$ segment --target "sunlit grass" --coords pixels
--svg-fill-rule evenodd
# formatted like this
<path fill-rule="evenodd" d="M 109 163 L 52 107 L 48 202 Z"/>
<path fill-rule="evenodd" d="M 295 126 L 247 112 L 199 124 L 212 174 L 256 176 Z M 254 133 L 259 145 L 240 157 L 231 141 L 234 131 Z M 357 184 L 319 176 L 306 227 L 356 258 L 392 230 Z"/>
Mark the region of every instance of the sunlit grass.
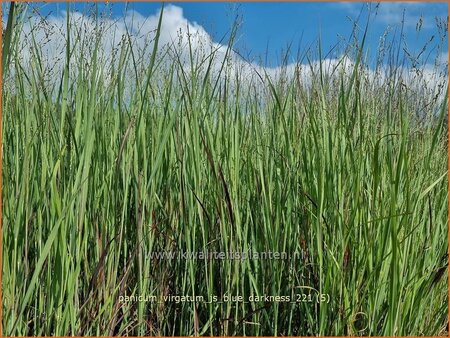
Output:
<path fill-rule="evenodd" d="M 44 87 L 43 60 L 37 43 L 29 64 L 24 64 L 14 45 L 14 32 L 8 23 L 4 40 L 3 68 L 14 89 L 3 91 L 3 272 L 3 333 L 12 335 L 436 335 L 446 330 L 448 309 L 447 292 L 447 236 L 448 216 L 446 97 L 432 102 L 421 116 L 416 116 L 418 98 L 400 81 L 401 73 L 385 71 L 386 79 L 378 84 L 363 73 L 363 46 L 355 52 L 350 74 L 337 70 L 333 81 L 320 69 L 314 71 L 310 86 L 302 83 L 299 71 L 283 81 L 264 74 L 250 80 L 228 70 L 218 53 L 199 66 L 192 56 L 188 72 L 177 52 L 160 54 L 154 42 L 146 60 L 139 59 L 129 39 L 124 39 L 108 74 L 99 59 L 99 43 L 94 39 L 89 65 L 70 59 L 71 47 L 84 42 L 80 37 L 69 40 L 64 58 L 65 66 L 53 87 Z M 328 295 L 330 302 L 172 303 L 119 302 L 120 295 L 203 295 L 207 301 L 211 295 L 288 296 L 295 301 L 298 293 Z M 164 251 L 287 252 L 289 260 L 150 260 L 150 252 Z M 130 69 L 137 78 L 132 91 L 128 90 Z M 67 32 L 73 29 L 68 18 Z"/>

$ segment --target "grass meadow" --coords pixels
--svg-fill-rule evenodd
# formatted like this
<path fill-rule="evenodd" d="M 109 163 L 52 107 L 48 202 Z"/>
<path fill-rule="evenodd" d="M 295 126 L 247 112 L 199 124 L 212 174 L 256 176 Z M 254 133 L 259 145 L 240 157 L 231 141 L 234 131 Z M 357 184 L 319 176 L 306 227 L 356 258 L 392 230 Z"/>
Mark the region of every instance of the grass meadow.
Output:
<path fill-rule="evenodd" d="M 201 49 L 190 35 L 166 47 L 161 43 L 163 10 L 145 48 L 137 48 L 130 32 L 118 37 L 119 43 L 111 50 L 104 49 L 102 21 L 94 13 L 87 29 L 75 24 L 76 16 L 67 15 L 60 60 L 49 66 L 35 30 L 26 30 L 28 17 L 23 4 L 4 5 L 3 59 L 2 126 L 3 171 L 2 222 L 2 334 L 15 336 L 178 335 L 312 336 L 317 335 L 443 335 L 448 333 L 448 197 L 447 68 L 437 87 L 425 87 L 420 65 L 415 65 L 403 51 L 401 36 L 392 39 L 394 43 L 369 55 L 364 43 L 369 28 L 363 19 L 354 28 L 351 43 L 343 47 L 339 61 L 329 62 L 319 42 L 314 50 L 300 53 L 294 66 L 286 62 L 275 73 L 242 59 L 238 68 L 233 43 L 238 27 L 232 27 L 222 48 Z M 286 253 L 285 257 L 241 259 L 157 257 L 158 252 Z"/>

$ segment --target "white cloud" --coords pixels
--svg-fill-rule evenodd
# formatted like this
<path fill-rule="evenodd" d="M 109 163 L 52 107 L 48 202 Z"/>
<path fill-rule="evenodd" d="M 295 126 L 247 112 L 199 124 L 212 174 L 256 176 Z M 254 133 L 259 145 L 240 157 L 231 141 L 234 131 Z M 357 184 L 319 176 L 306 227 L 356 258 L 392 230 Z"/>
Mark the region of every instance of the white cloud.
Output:
<path fill-rule="evenodd" d="M 442 53 L 437 57 L 437 61 L 440 63 L 444 64 L 448 63 L 449 58 L 449 54 L 448 52 L 444 52 Z"/>
<path fill-rule="evenodd" d="M 145 73 L 145 68 L 149 61 L 152 50 L 160 12 L 146 17 L 135 11 L 128 11 L 124 18 L 103 18 L 99 20 L 99 52 L 100 66 L 107 75 L 108 70 L 118 64 L 121 50 L 126 45 L 125 40 L 129 37 L 135 57 L 140 68 L 134 71 L 132 63 L 127 64 L 127 80 L 129 85 L 137 82 L 133 77 L 136 71 L 139 76 Z M 190 51 L 195 60 L 194 64 L 207 64 L 209 55 L 214 54 L 213 71 L 217 76 L 228 50 L 227 45 L 216 43 L 202 26 L 185 18 L 181 7 L 167 4 L 164 9 L 159 45 L 159 59 L 169 60 L 160 67 L 169 67 L 174 57 L 180 58 L 186 72 L 190 72 Z M 67 13 L 63 12 L 44 19 L 36 16 L 31 16 L 28 22 L 24 25 L 21 37 L 21 54 L 23 66 L 36 67 L 29 63 L 36 58 L 31 58 L 33 38 L 42 52 L 43 67 L 49 83 L 60 76 L 64 66 L 67 31 L 66 27 Z M 311 84 L 313 74 L 318 74 L 321 62 L 317 61 L 307 64 L 290 63 L 285 67 L 263 67 L 255 63 L 246 61 L 233 51 L 229 51 L 226 70 L 230 76 L 238 72 L 241 79 L 250 82 L 266 75 L 273 79 L 281 77 L 291 78 L 295 75 L 299 75 L 304 84 Z M 72 65 L 81 62 L 89 64 L 95 43 L 96 22 L 90 17 L 77 13 L 71 13 L 71 43 L 74 50 L 71 60 Z M 337 74 L 342 71 L 349 73 L 354 65 L 349 57 L 322 60 L 322 67 L 328 75 Z M 420 81 L 426 81 L 429 88 L 439 86 L 432 66 L 426 65 L 416 73 L 415 77 L 405 76 L 409 81 L 418 81 L 417 74 L 421 74 Z M 379 13 L 387 20 L 393 20 L 399 15 L 397 11 L 404 3 L 381 3 Z M 381 81 L 386 70 L 380 72 L 364 69 L 367 79 Z M 350 11 L 356 8 L 354 3 L 341 3 L 340 5 Z M 409 8 L 422 8 L 422 4 L 408 3 Z M 73 45 L 78 37 L 78 44 Z"/>
<path fill-rule="evenodd" d="M 355 18 L 357 17 L 361 10 L 366 11 L 370 8 L 373 12 L 375 20 L 383 24 L 394 26 L 399 26 L 403 23 L 405 28 L 413 28 L 421 26 L 421 28 L 432 28 L 435 24 L 435 17 L 446 17 L 448 10 L 448 3 L 442 3 L 416 2 L 398 1 L 394 2 L 389 2 L 372 3 L 356 2 L 341 2 L 334 4 Z"/>
<path fill-rule="evenodd" d="M 392 25 L 401 25 L 403 21 L 405 27 L 412 27 L 416 25 L 423 17 L 424 3 L 414 2 L 384 2 L 380 4 L 376 14 L 378 19 L 387 24 Z M 428 25 L 430 24 L 429 20 L 432 19 L 428 16 L 424 19 L 423 25 Z"/>

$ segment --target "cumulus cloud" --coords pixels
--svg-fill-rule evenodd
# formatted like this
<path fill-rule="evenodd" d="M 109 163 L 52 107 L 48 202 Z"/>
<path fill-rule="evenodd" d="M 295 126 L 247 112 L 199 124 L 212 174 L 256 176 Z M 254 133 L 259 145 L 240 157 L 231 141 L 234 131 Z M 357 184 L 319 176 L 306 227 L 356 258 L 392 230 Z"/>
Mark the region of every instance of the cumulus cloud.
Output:
<path fill-rule="evenodd" d="M 449 57 L 449 53 L 448 52 L 444 52 L 440 54 L 437 59 L 439 63 L 445 64 L 446 63 L 448 64 Z"/>
<path fill-rule="evenodd" d="M 375 15 L 375 19 L 379 21 L 380 23 L 393 26 L 399 26 L 403 23 L 406 28 L 412 28 L 416 27 L 427 28 L 432 28 L 435 24 L 435 17 L 441 17 L 448 12 L 448 3 L 412 2 L 402 1 L 400 2 L 388 2 L 374 3 L 352 2 L 341 2 L 334 4 L 345 11 L 352 16 L 355 17 L 363 10 L 363 11 L 371 9 Z"/>
<path fill-rule="evenodd" d="M 37 50 L 32 46 L 35 42 L 39 47 L 43 71 L 47 76 L 49 82 L 58 77 L 64 69 L 67 41 L 67 36 L 70 34 L 71 64 L 90 63 L 93 50 L 98 42 L 99 63 L 98 67 L 104 69 L 104 74 L 108 74 L 108 68 L 116 67 L 125 46 L 132 46 L 133 54 L 139 69 L 133 69 L 133 63 L 127 65 L 130 76 L 125 76 L 129 83 L 137 82 L 136 77 L 144 73 L 152 51 L 161 10 L 151 16 L 144 16 L 135 11 L 128 11 L 122 18 L 102 17 L 99 21 L 80 13 L 69 13 L 71 32 L 67 34 L 67 12 L 61 12 L 45 18 L 33 15 L 24 23 L 19 46 L 20 56 L 23 64 L 32 67 L 36 59 L 32 54 Z M 326 76 L 334 76 L 344 72 L 350 73 L 355 65 L 350 57 L 346 56 L 301 64 L 294 62 L 281 67 L 264 67 L 258 64 L 244 60 L 241 56 L 226 45 L 214 41 L 213 37 L 198 23 L 189 21 L 184 15 L 182 8 L 174 5 L 167 5 L 164 9 L 159 41 L 158 60 L 167 61 L 158 63 L 159 67 L 170 67 L 174 59 L 182 63 L 186 73 L 192 71 L 190 62 L 191 58 L 195 59 L 194 65 L 204 64 L 203 69 L 213 57 L 211 72 L 216 75 L 224 69 L 221 65 L 226 64 L 224 73 L 233 74 L 238 73 L 241 79 L 250 82 L 267 77 L 274 79 L 284 78 L 288 80 L 294 76 L 299 77 L 305 86 L 310 84 L 314 75 L 318 73 L 320 68 L 325 72 Z M 441 85 L 442 78 L 436 78 L 436 72 L 429 64 L 411 72 L 405 71 L 403 75 L 406 81 L 418 83 L 417 78 L 426 82 L 426 86 L 431 88 Z M 367 79 L 382 81 L 387 71 L 373 70 L 366 67 L 360 71 Z M 393 12 L 403 4 L 383 4 L 379 6 L 384 9 L 384 16 L 387 21 L 388 15 L 399 15 Z M 343 3 L 340 5 L 350 10 L 355 10 L 354 4 Z M 408 4 L 409 8 L 421 8 L 420 4 Z"/>

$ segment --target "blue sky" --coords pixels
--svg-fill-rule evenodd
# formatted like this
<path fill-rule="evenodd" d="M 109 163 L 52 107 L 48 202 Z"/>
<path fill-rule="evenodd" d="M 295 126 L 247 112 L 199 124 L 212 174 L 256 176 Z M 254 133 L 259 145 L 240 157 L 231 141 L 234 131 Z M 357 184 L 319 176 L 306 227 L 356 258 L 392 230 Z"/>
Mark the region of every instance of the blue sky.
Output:
<path fill-rule="evenodd" d="M 228 32 L 237 13 L 241 19 L 241 24 L 236 45 L 241 54 L 251 59 L 265 61 L 274 66 L 280 64 L 280 54 L 292 43 L 293 59 L 299 49 L 303 51 L 310 47 L 314 48 L 320 35 L 322 49 L 325 55 L 338 41 L 348 41 L 352 28 L 352 22 L 361 13 L 360 25 L 364 26 L 367 19 L 367 3 L 314 3 L 310 2 L 288 3 L 236 3 L 218 2 L 214 3 L 196 2 L 177 2 L 172 4 L 182 9 L 182 15 L 190 22 L 195 22 L 203 27 L 216 43 Z M 435 16 L 446 20 L 448 13 L 448 3 L 401 3 L 385 2 L 379 4 L 377 16 L 372 15 L 368 38 L 368 49 L 377 51 L 380 38 L 386 30 L 390 32 L 387 39 L 399 38 L 403 13 L 405 18 L 404 31 L 405 44 L 401 45 L 417 55 L 427 41 L 434 37 L 426 52 L 421 55 L 422 62 L 432 63 L 432 59 L 438 54 L 436 47 L 439 41 L 439 35 L 435 23 Z M 162 5 L 158 2 L 149 3 L 137 2 L 126 5 L 122 3 L 113 3 L 111 8 L 113 16 L 120 17 L 126 9 L 136 11 L 145 17 L 155 15 Z M 47 3 L 42 10 L 57 15 L 66 9 L 66 3 Z M 86 3 L 76 3 L 74 9 L 83 13 L 86 9 Z M 444 56 L 449 52 L 446 38 L 439 53 Z M 422 19 L 421 31 L 417 32 L 416 25 Z M 338 56 L 332 53 L 330 57 Z M 376 3 L 370 5 L 375 8 Z"/>
<path fill-rule="evenodd" d="M 190 21 L 195 21 L 201 25 L 218 41 L 229 29 L 234 17 L 238 13 L 242 19 L 242 23 L 237 46 L 244 55 L 265 60 L 268 51 L 268 61 L 272 64 L 279 63 L 281 53 L 291 44 L 291 48 L 296 55 L 298 49 L 303 50 L 315 44 L 320 36 L 323 50 L 325 54 L 329 51 L 340 41 L 349 39 L 352 29 L 352 20 L 356 19 L 362 11 L 360 24 L 364 25 L 367 15 L 367 4 L 362 2 L 358 3 L 325 3 L 309 2 L 297 3 L 287 2 L 276 3 L 272 2 L 266 3 L 222 3 L 174 3 L 183 9 L 184 16 Z M 431 37 L 437 34 L 434 23 L 436 16 L 446 18 L 448 11 L 448 3 L 381 3 L 378 9 L 378 13 L 371 21 L 368 44 L 370 49 L 376 50 L 381 36 L 387 29 L 391 29 L 391 36 L 396 31 L 398 36 L 400 32 L 403 10 L 405 10 L 405 36 L 409 49 L 418 52 Z M 153 13 L 161 6 L 156 3 L 134 3 L 131 7 L 145 15 Z M 417 35 L 416 24 L 422 15 L 423 21 L 421 33 Z M 448 49 L 447 43 L 444 51 Z M 373 2 L 372 7 L 377 6 Z M 117 8 L 116 13 L 121 9 Z"/>

